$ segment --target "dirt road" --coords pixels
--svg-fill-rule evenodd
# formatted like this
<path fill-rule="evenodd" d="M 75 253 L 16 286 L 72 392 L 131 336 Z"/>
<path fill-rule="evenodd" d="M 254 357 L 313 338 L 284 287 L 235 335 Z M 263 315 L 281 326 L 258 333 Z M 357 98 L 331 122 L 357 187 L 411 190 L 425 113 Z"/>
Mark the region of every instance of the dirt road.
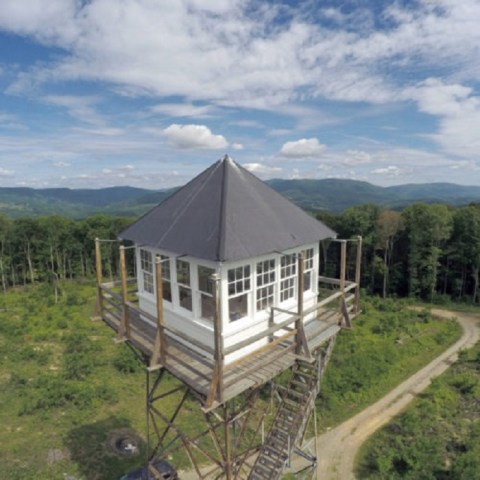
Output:
<path fill-rule="evenodd" d="M 318 437 L 317 442 L 319 461 L 317 471 L 317 478 L 323 480 L 349 480 L 354 479 L 353 470 L 354 459 L 359 448 L 362 444 L 372 433 L 385 424 L 401 411 L 420 392 L 430 384 L 431 379 L 443 373 L 458 357 L 458 350 L 472 347 L 480 338 L 480 315 L 467 313 L 454 313 L 442 310 L 433 310 L 432 314 L 444 317 L 450 317 L 455 316 L 465 331 L 460 339 L 432 362 L 412 376 L 374 404 L 332 430 Z"/>

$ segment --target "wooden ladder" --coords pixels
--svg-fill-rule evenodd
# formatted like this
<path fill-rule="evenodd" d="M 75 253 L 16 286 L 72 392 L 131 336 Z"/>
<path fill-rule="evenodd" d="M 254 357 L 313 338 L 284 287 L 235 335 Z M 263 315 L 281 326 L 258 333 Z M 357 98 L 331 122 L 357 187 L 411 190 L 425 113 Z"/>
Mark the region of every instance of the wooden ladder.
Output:
<path fill-rule="evenodd" d="M 283 394 L 280 406 L 274 419 L 273 424 L 248 477 L 251 480 L 275 480 L 280 478 L 284 469 L 289 462 L 291 453 L 302 440 L 307 426 L 309 417 L 315 405 L 315 399 L 319 392 L 320 380 L 329 355 L 319 354 L 313 364 L 298 359 L 294 366 L 292 376 Z"/>

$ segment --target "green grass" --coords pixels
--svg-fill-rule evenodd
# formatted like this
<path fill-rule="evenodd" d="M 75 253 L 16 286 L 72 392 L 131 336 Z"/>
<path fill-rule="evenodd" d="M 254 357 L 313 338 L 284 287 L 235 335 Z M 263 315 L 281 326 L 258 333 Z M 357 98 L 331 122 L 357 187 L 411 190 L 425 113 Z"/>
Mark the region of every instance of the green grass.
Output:
<path fill-rule="evenodd" d="M 377 432 L 363 445 L 356 462 L 356 478 L 383 479 L 451 479 L 480 480 L 480 343 L 473 348 L 461 353 L 459 361 L 444 374 L 433 381 L 431 386 L 404 412 L 383 428 Z"/>
<path fill-rule="evenodd" d="M 13 291 L 0 297 L 0 459 L 2 466 L 1 478 L 63 480 L 65 474 L 87 479 L 118 479 L 120 475 L 142 463 L 145 456 L 145 444 L 141 445 L 141 455 L 135 458 L 119 457 L 109 445 L 110 438 L 118 430 L 129 429 L 143 439 L 145 430 L 145 374 L 143 368 L 127 347 L 113 343 L 113 332 L 102 323 L 89 320 L 93 310 L 95 291 L 92 285 L 64 284 L 60 303 L 55 305 L 50 287 L 44 286 Z M 47 460 L 54 449 L 62 450 L 69 458 L 52 463 Z M 176 457 L 175 461 L 181 464 L 185 460 Z"/>
<path fill-rule="evenodd" d="M 26 289 L 13 290 L 0 297 L 0 446 L 1 478 L 12 479 L 64 480 L 66 475 L 89 480 L 112 480 L 144 462 L 145 444 L 141 444 L 142 454 L 135 458 L 120 457 L 111 449 L 110 441 L 115 432 L 128 430 L 145 439 L 145 372 L 125 345 L 114 344 L 112 331 L 101 322 L 90 321 L 96 296 L 93 284 L 72 283 L 62 284 L 59 303 L 55 304 L 51 285 L 39 285 Z M 364 302 L 365 313 L 356 319 L 354 330 L 340 334 L 326 376 L 318 406 L 323 427 L 335 424 L 373 401 L 444 349 L 458 337 L 460 331 L 454 322 L 433 320 L 427 313 L 411 313 L 396 302 L 373 300 Z M 187 401 L 185 410 L 179 420 L 183 428 L 195 433 L 201 426 L 201 418 L 193 401 Z M 171 462 L 181 469 L 189 466 L 185 455 L 179 451 L 172 454 Z M 48 462 L 55 450 L 61 450 L 66 457 L 62 460 Z M 172 399 L 161 403 L 165 414 L 173 411 L 174 403 Z M 173 385 L 174 380 L 170 378 L 165 386 Z"/>
<path fill-rule="evenodd" d="M 435 318 L 426 310 L 418 312 L 412 311 L 402 302 L 387 299 L 372 298 L 363 300 L 363 314 L 354 320 L 354 327 L 352 331 L 342 331 L 338 338 L 322 384 L 321 392 L 317 400 L 317 408 L 321 431 L 333 427 L 357 413 L 383 396 L 400 383 L 427 364 L 461 336 L 461 327 L 454 321 Z"/>

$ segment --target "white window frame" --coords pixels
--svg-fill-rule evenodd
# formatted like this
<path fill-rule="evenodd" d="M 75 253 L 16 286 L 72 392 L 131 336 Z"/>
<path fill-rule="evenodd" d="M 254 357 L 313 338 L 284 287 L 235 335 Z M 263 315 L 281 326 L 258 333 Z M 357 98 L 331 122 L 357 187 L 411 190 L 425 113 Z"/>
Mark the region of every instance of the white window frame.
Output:
<path fill-rule="evenodd" d="M 297 284 L 297 264 L 299 251 L 294 251 L 294 252 L 283 254 L 280 258 L 280 283 L 279 296 L 280 304 L 296 298 Z"/>
<path fill-rule="evenodd" d="M 275 300 L 277 276 L 277 263 L 275 258 L 268 258 L 257 262 L 256 261 L 255 276 L 256 281 L 255 290 L 255 311 L 260 312 L 265 310 L 275 304 Z"/>
<path fill-rule="evenodd" d="M 145 294 L 154 296 L 155 292 L 155 284 L 153 272 L 153 253 L 149 250 L 140 247 L 139 252 L 141 278 L 142 290 Z"/>
<path fill-rule="evenodd" d="M 184 311 L 189 312 L 190 315 L 194 315 L 194 305 L 193 290 L 192 286 L 193 282 L 192 269 L 193 271 L 191 262 L 183 258 L 175 258 L 176 291 L 178 302 L 177 304 L 180 309 Z M 179 267 L 178 269 L 179 262 L 185 263 L 188 267 L 188 276 L 189 284 L 183 283 L 179 281 L 178 274 Z M 185 289 L 190 290 L 191 302 L 191 309 L 186 308 L 181 305 L 180 292 L 181 287 Z"/>
<path fill-rule="evenodd" d="M 213 287 L 211 292 L 209 292 L 201 289 L 200 280 L 199 269 L 202 268 L 208 269 L 212 271 L 212 273 L 216 273 L 216 269 L 211 266 L 202 264 L 198 263 L 200 264 L 196 264 L 196 269 L 197 277 L 196 275 L 197 283 L 197 290 L 196 290 L 198 318 L 204 321 L 211 323 L 213 322 L 214 317 L 210 318 L 205 318 L 207 317 L 202 316 L 202 296 L 211 297 L 214 302 Z M 213 282 L 213 279 L 209 279 L 208 281 Z M 215 309 L 215 305 L 213 302 L 213 308 Z M 214 310 L 213 315 L 216 315 Z"/>
<path fill-rule="evenodd" d="M 166 291 L 163 287 L 163 302 L 173 303 L 173 293 L 171 273 L 172 272 L 171 265 L 171 260 L 170 256 L 164 254 L 160 254 L 162 270 L 162 283 L 164 288 L 167 282 L 170 286 L 170 299 L 166 299 L 165 297 Z"/>
<path fill-rule="evenodd" d="M 227 269 L 227 317 L 229 323 L 233 323 L 239 320 L 250 317 L 251 307 L 251 299 L 250 301 L 253 286 L 252 271 L 251 263 L 245 263 L 231 267 Z M 247 314 L 241 317 L 232 320 L 230 313 L 230 300 L 237 298 L 246 294 L 247 308 Z M 233 278 L 231 277 L 230 272 L 233 272 Z M 248 268 L 248 276 L 245 274 Z"/>
<path fill-rule="evenodd" d="M 312 246 L 312 248 L 308 248 L 304 250 L 304 293 L 310 291 L 314 290 L 314 275 L 315 267 L 314 269 L 315 254 L 315 250 Z M 310 276 L 310 283 L 309 288 L 306 288 L 307 282 L 305 282 L 305 278 L 307 275 Z"/>

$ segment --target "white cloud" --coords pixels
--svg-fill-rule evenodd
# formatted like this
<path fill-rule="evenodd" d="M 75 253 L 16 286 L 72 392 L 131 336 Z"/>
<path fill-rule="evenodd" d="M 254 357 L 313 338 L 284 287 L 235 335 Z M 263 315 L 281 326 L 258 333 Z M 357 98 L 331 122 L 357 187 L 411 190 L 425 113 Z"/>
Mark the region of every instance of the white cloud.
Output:
<path fill-rule="evenodd" d="M 75 127 L 74 130 L 83 133 L 96 135 L 103 136 L 121 136 L 125 134 L 125 129 L 121 128 L 110 127 L 92 128 L 85 128 Z"/>
<path fill-rule="evenodd" d="M 52 163 L 53 166 L 59 168 L 63 168 L 67 167 L 71 165 L 69 162 L 63 161 L 57 161 Z"/>
<path fill-rule="evenodd" d="M 210 117 L 215 110 L 214 106 L 208 105 L 198 106 L 186 103 L 164 103 L 153 106 L 150 110 L 153 112 L 174 117 L 190 117 L 203 118 Z"/>
<path fill-rule="evenodd" d="M 244 148 L 243 144 L 239 143 L 233 143 L 232 146 L 233 149 L 236 150 L 243 150 Z"/>
<path fill-rule="evenodd" d="M 260 163 L 247 163 L 242 166 L 254 174 L 264 177 L 271 176 L 282 172 L 282 168 L 268 165 Z"/>
<path fill-rule="evenodd" d="M 221 149 L 227 147 L 228 143 L 223 135 L 214 135 L 208 127 L 203 125 L 193 125 L 195 124 L 185 125 L 173 124 L 163 130 L 163 134 L 167 137 L 171 145 L 180 149 Z"/>
<path fill-rule="evenodd" d="M 480 3 L 476 0 L 420 2 L 402 7 L 396 2 L 385 7 L 378 17 L 391 19 L 390 25 L 380 30 L 374 29 L 373 12 L 359 6 L 346 15 L 333 8 L 323 10 L 323 15 L 338 22 L 335 27 L 312 23 L 302 10 L 290 9 L 291 18 L 285 21 L 282 8 L 247 2 L 186 1 L 174 3 L 133 0 L 93 0 L 86 2 L 59 0 L 1 0 L 0 29 L 31 37 L 45 44 L 59 47 L 66 53 L 19 75 L 17 87 L 29 86 L 36 81 L 84 79 L 106 81 L 133 95 L 153 94 L 163 96 L 179 95 L 192 100 L 208 100 L 220 105 L 236 105 L 267 109 L 319 95 L 328 99 L 380 103 L 398 99 L 400 76 L 395 71 L 408 72 L 414 62 L 424 68 L 441 65 L 443 69 L 464 74 L 474 81 L 476 73 L 470 67 L 478 61 Z"/>
<path fill-rule="evenodd" d="M 306 138 L 295 141 L 291 141 L 287 142 L 282 146 L 280 150 L 280 154 L 285 157 L 295 158 L 316 157 L 320 155 L 324 151 L 326 147 L 325 145 L 321 144 L 317 138 L 312 138 L 308 139 L 304 139 Z"/>
<path fill-rule="evenodd" d="M 345 153 L 345 157 L 343 161 L 344 165 L 356 165 L 372 163 L 374 159 L 370 153 L 364 151 L 358 150 L 347 150 Z"/>
<path fill-rule="evenodd" d="M 430 78 L 415 87 L 405 89 L 405 95 L 410 97 L 417 101 L 420 111 L 440 118 L 438 132 L 430 136 L 441 145 L 445 151 L 459 156 L 476 157 L 480 156 L 480 137 L 478 133 L 480 122 L 480 97 L 473 94 L 472 88 L 457 84 L 449 84 L 437 79 Z"/>
<path fill-rule="evenodd" d="M 0 177 L 10 177 L 14 176 L 15 172 L 14 170 L 10 170 L 0 167 Z"/>
<path fill-rule="evenodd" d="M 93 96 L 56 95 L 48 95 L 43 97 L 43 101 L 49 104 L 66 108 L 69 114 L 76 120 L 97 126 L 102 126 L 105 122 L 92 106 L 100 99 Z"/>
<path fill-rule="evenodd" d="M 375 169 L 370 172 L 376 175 L 384 175 L 390 177 L 395 177 L 399 176 L 402 172 L 401 169 L 396 166 L 391 165 L 389 166 Z"/>

